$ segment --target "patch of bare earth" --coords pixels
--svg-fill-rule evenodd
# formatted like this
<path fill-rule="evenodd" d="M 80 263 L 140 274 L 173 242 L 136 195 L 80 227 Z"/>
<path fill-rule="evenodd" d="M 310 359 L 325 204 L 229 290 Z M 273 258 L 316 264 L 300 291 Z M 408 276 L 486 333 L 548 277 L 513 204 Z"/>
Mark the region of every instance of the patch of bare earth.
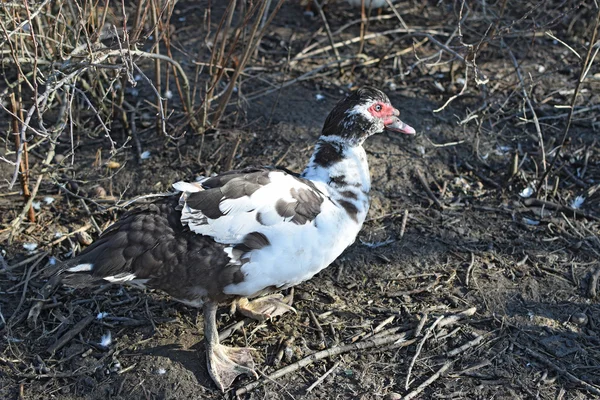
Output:
<path fill-rule="evenodd" d="M 295 310 L 272 321 L 243 323 L 224 306 L 218 316 L 227 343 L 255 348 L 260 379 L 240 378 L 225 396 L 253 399 L 515 399 L 583 399 L 600 397 L 600 307 L 596 301 L 600 264 L 598 189 L 600 181 L 600 151 L 597 144 L 599 64 L 591 62 L 587 81 L 577 87 L 598 9 L 586 2 L 496 3 L 401 2 L 397 8 L 413 35 L 398 29 L 403 25 L 389 9 L 371 16 L 365 39 L 359 58 L 360 12 L 341 3 L 325 6 L 324 12 L 335 42 L 352 41 L 333 54 L 320 16 L 307 17 L 296 2 L 284 3 L 252 59 L 221 127 L 199 135 L 190 130 L 181 140 L 158 137 L 153 125 L 139 131 L 137 139 L 150 156 L 140 161 L 134 145 L 125 146 L 111 158 L 120 165 L 112 169 L 97 161 L 98 150 L 109 151 L 107 142 L 82 128 L 73 155 L 53 164 L 37 195 L 42 201 L 34 223 L 22 221 L 16 229 L 9 224 L 21 213 L 22 199 L 16 188 L 0 197 L 4 260 L 0 270 L 0 399 L 223 399 L 206 372 L 201 313 L 156 292 L 113 286 L 79 291 L 61 287 L 48 291 L 40 275 L 54 257 L 63 259 L 82 249 L 81 231 L 94 238 L 124 211 L 115 204 L 142 194 L 167 191 L 173 181 L 245 166 L 274 164 L 300 172 L 308 159 L 326 115 L 350 85 L 370 84 L 381 87 L 418 133 L 415 137 L 380 134 L 366 143 L 373 184 L 370 214 L 355 244 L 327 269 L 294 290 Z M 199 39 L 192 26 L 206 14 L 193 2 L 180 2 L 173 17 L 174 43 L 190 52 Z M 561 146 L 572 95 L 579 95 L 566 142 Z M 43 149 L 34 149 L 31 158 L 33 177 L 42 170 Z M 71 143 L 66 132 L 57 145 L 57 154 L 70 156 Z M 13 169 L 0 162 L 5 180 L 9 180 Z M 432 112 L 456 94 L 456 98 L 439 112 Z M 543 33 L 550 30 L 571 48 Z M 38 247 L 28 253 L 23 246 L 31 242 Z M 346 63 L 341 75 L 336 58 Z M 156 111 L 145 104 L 139 113 Z M 179 49 L 172 57 L 184 59 Z M 142 93 L 153 93 L 140 83 Z M 184 66 L 193 76 L 194 66 Z"/>

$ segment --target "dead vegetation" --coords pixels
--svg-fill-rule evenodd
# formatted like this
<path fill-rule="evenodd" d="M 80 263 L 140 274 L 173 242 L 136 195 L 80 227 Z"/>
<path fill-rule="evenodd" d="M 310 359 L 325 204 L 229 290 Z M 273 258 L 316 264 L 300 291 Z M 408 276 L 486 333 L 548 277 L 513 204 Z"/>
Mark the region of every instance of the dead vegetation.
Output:
<path fill-rule="evenodd" d="M 307 14 L 300 3 L 268 0 L 216 2 L 48 0 L 1 3 L 0 18 L 3 83 L 0 87 L 5 132 L 0 162 L 3 175 L 0 282 L 0 398 L 218 398 L 201 361 L 196 313 L 158 294 L 110 287 L 82 293 L 69 290 L 38 278 L 46 266 L 80 251 L 138 195 L 167 191 L 172 181 L 255 164 L 275 164 L 298 170 L 307 159 L 312 141 L 331 106 L 350 86 L 373 84 L 385 90 L 421 135 L 413 141 L 376 137 L 368 147 L 374 183 L 373 207 L 360 239 L 337 263 L 296 291 L 297 316 L 287 315 L 272 323 L 256 324 L 222 315 L 223 337 L 258 349 L 265 369 L 258 382 L 240 381 L 233 393 L 242 398 L 509 398 L 582 399 L 600 395 L 597 286 L 600 275 L 599 198 L 600 179 L 598 66 L 600 10 L 596 1 L 397 2 L 381 11 L 353 9 L 344 2 L 315 1 Z"/>

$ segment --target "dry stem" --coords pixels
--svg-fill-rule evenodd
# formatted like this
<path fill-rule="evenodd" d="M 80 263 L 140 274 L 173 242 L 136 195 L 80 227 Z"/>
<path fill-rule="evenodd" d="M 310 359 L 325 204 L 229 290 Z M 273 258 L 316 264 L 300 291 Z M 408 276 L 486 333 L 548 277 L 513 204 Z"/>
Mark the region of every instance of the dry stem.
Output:
<path fill-rule="evenodd" d="M 574 92 L 571 100 L 568 117 L 560 144 L 549 167 L 545 172 L 539 182 L 535 195 L 539 197 L 539 195 L 546 179 L 552 171 L 559 157 L 567 139 L 575 109 L 575 104 L 582 84 L 588 72 L 592 65 L 597 52 L 594 53 L 594 57 L 592 57 L 592 52 L 595 47 L 599 46 L 597 42 L 598 29 L 600 24 L 600 8 L 597 4 L 597 13 L 594 26 L 589 43 L 588 49 L 585 60 L 582 65 L 581 72 L 576 84 Z"/>

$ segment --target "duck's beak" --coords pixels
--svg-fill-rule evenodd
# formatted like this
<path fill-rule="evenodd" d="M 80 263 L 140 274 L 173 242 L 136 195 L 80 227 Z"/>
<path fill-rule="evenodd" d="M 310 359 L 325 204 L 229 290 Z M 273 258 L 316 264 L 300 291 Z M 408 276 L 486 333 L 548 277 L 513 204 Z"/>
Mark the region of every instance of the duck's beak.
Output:
<path fill-rule="evenodd" d="M 393 132 L 397 132 L 412 135 L 416 133 L 415 129 L 405 123 L 398 118 L 399 114 L 400 114 L 398 110 L 394 108 L 394 115 L 386 118 L 384 122 L 385 128 L 386 129 Z"/>

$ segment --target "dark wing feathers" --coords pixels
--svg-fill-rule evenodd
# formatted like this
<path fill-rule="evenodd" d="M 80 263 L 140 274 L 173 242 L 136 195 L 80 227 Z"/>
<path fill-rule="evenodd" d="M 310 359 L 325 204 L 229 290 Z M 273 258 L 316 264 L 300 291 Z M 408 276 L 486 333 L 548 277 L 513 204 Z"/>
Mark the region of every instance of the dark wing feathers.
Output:
<path fill-rule="evenodd" d="M 320 212 L 322 203 L 324 199 L 320 192 L 316 192 L 311 189 L 300 188 L 300 189 L 293 188 L 289 191 L 295 202 L 289 202 L 283 199 L 278 199 L 275 204 L 275 208 L 279 215 L 285 218 L 291 218 L 292 222 L 301 225 L 307 223 L 306 222 L 314 220 Z"/>
<path fill-rule="evenodd" d="M 257 177 L 253 178 L 256 180 L 255 183 L 261 183 L 261 177 L 269 173 L 272 169 L 267 167 L 263 168 L 250 167 L 240 170 L 229 171 L 218 175 L 213 177 L 208 178 L 202 181 L 202 186 L 206 189 L 221 187 L 233 179 L 239 178 L 241 176 L 250 176 L 259 173 Z M 269 182 L 265 182 L 264 184 Z"/>
<path fill-rule="evenodd" d="M 74 259 L 66 261 L 48 274 L 61 273 L 63 282 L 72 286 L 88 286 L 101 283 L 104 277 L 112 281 L 142 280 L 145 285 L 165 291 L 176 298 L 193 301 L 205 295 L 218 300 L 226 297 L 223 293 L 223 287 L 240 280 L 239 265 L 229 265 L 230 259 L 224 250 L 226 246 L 215 242 L 212 238 L 194 233 L 182 225 L 180 219 L 181 214 L 177 209 L 179 199 L 175 197 L 168 200 L 138 207 L 135 212 L 129 212 L 103 233 L 101 237 Z M 68 269 L 83 264 L 92 264 L 92 271 L 80 270 L 69 273 Z M 257 246 L 261 238 L 250 238 L 248 246 Z"/>
<path fill-rule="evenodd" d="M 233 255 L 238 259 L 242 259 L 245 254 L 253 250 L 257 250 L 265 247 L 270 245 L 270 242 L 267 237 L 263 234 L 259 232 L 252 232 L 245 236 L 243 242 L 238 244 L 233 247 Z"/>
<path fill-rule="evenodd" d="M 187 205 L 193 209 L 200 210 L 207 218 L 216 219 L 224 215 L 219 208 L 220 203 L 223 197 L 223 193 L 219 187 L 192 193 L 189 194 L 186 200 Z"/>
<path fill-rule="evenodd" d="M 77 257 L 76 262 L 80 264 L 90 263 L 94 265 L 92 275 L 99 277 L 113 276 L 123 273 L 132 273 L 139 277 L 146 277 L 152 274 L 154 269 L 159 268 L 162 264 L 176 261 L 177 255 L 173 252 L 163 251 L 162 247 L 169 246 L 177 234 L 185 230 L 179 221 L 174 202 L 171 198 L 166 204 L 151 204 L 140 207 L 133 212 L 129 212 L 102 233 L 100 237 Z M 157 246 L 162 248 L 157 252 Z"/>
<path fill-rule="evenodd" d="M 267 237 L 263 234 L 259 232 L 253 232 L 245 236 L 243 243 L 241 245 L 245 246 L 248 250 L 253 250 L 260 249 L 269 245 L 271 245 Z"/>
<path fill-rule="evenodd" d="M 294 188 L 290 191 L 292 196 L 297 202 L 295 208 L 295 215 L 292 221 L 298 224 L 302 224 L 314 220 L 319 213 L 324 199 L 319 193 L 313 190 L 300 188 L 299 190 Z"/>
<path fill-rule="evenodd" d="M 278 199 L 275 204 L 275 208 L 278 214 L 283 217 L 285 218 L 289 218 L 294 216 L 296 212 L 296 208 L 297 204 L 296 202 L 287 202 L 286 200 L 282 199 Z"/>
<path fill-rule="evenodd" d="M 263 186 L 262 184 L 245 179 L 246 177 L 242 179 L 235 179 L 231 180 L 220 189 L 224 197 L 232 199 L 240 198 L 244 196 L 251 196 L 252 194 Z M 255 177 L 249 176 L 250 179 Z"/>

